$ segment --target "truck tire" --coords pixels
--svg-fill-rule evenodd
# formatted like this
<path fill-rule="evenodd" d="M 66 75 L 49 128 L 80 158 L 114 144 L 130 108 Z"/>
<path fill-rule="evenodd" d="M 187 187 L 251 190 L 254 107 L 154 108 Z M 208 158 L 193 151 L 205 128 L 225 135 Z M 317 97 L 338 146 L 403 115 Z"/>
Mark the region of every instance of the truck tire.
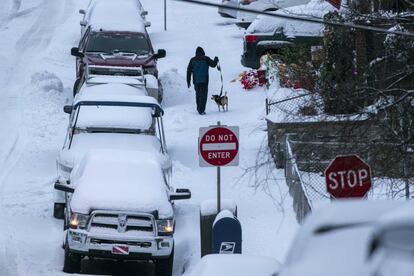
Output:
<path fill-rule="evenodd" d="M 172 276 L 173 269 L 174 249 L 174 247 L 170 255 L 167 259 L 160 259 L 156 261 L 155 266 L 155 276 Z"/>
<path fill-rule="evenodd" d="M 77 93 L 78 93 L 82 83 L 81 84 L 81 79 L 79 78 L 77 78 L 74 84 L 73 89 L 73 97 L 75 97 Z"/>
<path fill-rule="evenodd" d="M 78 254 L 74 253 L 70 253 L 69 248 L 67 242 L 65 244 L 65 250 L 64 261 L 63 272 L 68 273 L 80 273 L 81 269 L 81 256 Z"/>
<path fill-rule="evenodd" d="M 163 87 L 160 81 L 158 79 L 158 98 L 157 100 L 159 104 L 161 104 L 163 100 Z"/>
<path fill-rule="evenodd" d="M 55 201 L 54 205 L 53 214 L 54 218 L 59 219 L 64 219 L 65 217 L 65 204 L 63 203 L 56 203 Z"/>

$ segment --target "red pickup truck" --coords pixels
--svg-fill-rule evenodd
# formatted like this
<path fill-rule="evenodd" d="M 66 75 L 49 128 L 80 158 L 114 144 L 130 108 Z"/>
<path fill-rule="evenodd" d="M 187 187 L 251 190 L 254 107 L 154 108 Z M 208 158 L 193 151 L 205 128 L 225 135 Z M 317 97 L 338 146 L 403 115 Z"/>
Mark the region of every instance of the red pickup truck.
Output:
<path fill-rule="evenodd" d="M 151 74 L 158 78 L 157 59 L 162 58 L 166 56 L 166 51 L 162 49 L 154 52 L 149 36 L 145 28 L 140 29 L 137 31 L 118 31 L 94 28 L 89 26 L 86 30 L 81 39 L 78 47 L 71 48 L 71 54 L 76 57 L 76 81 L 74 87 L 74 93 L 75 95 L 86 78 L 85 74 L 87 73 L 86 66 L 91 65 L 99 65 L 99 68 L 92 69 L 97 71 L 92 73 L 98 75 L 127 75 L 128 70 L 122 72 L 118 67 L 143 67 L 144 74 Z M 116 67 L 112 71 L 111 66 Z"/>

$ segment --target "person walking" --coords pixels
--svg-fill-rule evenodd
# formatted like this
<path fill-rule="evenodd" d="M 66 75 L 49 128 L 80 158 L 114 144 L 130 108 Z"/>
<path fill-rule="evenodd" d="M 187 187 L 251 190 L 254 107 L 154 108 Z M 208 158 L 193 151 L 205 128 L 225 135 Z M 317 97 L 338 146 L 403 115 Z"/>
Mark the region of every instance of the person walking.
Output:
<path fill-rule="evenodd" d="M 216 67 L 218 62 L 218 57 L 216 56 L 213 61 L 210 57 L 206 56 L 204 51 L 202 47 L 197 47 L 196 51 L 195 56 L 191 58 L 187 68 L 187 84 L 189 89 L 190 87 L 191 75 L 193 79 L 194 88 L 196 93 L 196 100 L 197 110 L 200 115 L 206 115 L 205 110 L 208 93 L 209 71 L 209 67 Z"/>

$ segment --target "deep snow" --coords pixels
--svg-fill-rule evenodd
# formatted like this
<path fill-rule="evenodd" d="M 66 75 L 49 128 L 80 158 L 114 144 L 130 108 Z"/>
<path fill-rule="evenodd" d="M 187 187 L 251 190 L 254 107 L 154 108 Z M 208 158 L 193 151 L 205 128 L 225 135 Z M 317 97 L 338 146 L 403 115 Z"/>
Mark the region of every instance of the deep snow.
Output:
<path fill-rule="evenodd" d="M 173 183 L 176 188 L 187 187 L 192 190 L 193 199 L 176 205 L 177 222 L 176 235 L 175 276 L 180 275 L 183 270 L 188 271 L 199 258 L 199 202 L 216 197 L 215 178 L 215 168 L 202 168 L 198 167 L 197 140 L 199 127 L 211 125 L 219 121 L 223 124 L 240 126 L 240 167 L 222 168 L 222 198 L 232 198 L 238 205 L 238 214 L 243 227 L 243 251 L 248 254 L 270 256 L 282 262 L 297 228 L 282 171 L 277 171 L 277 176 L 280 180 L 269 188 L 263 187 L 255 188 L 247 177 L 241 178 L 243 168 L 253 165 L 259 148 L 265 136 L 264 105 L 265 91 L 260 88 L 245 92 L 238 83 L 229 83 L 245 69 L 240 64 L 240 55 L 242 51 L 242 31 L 230 24 L 234 21 L 221 18 L 215 9 L 168 1 L 168 32 L 163 31 L 163 1 L 143 0 L 143 5 L 149 12 L 147 18 L 152 24 L 149 31 L 155 49 L 163 48 L 167 50 L 167 57 L 159 61 L 159 71 L 164 88 L 165 130 L 170 154 L 173 160 Z M 80 33 L 78 9 L 86 7 L 88 0 L 2 0 L 0 12 L 0 86 L 0 200 L 0 275 L 60 275 L 63 261 L 62 238 L 62 222 L 52 217 L 53 183 L 56 174 L 55 159 L 64 141 L 68 116 L 62 112 L 63 105 L 72 103 L 72 87 L 75 77 L 75 60 L 70 55 L 70 48 L 77 45 Z M 187 89 L 185 79 L 186 66 L 197 46 L 203 46 L 208 56 L 219 56 L 229 98 L 229 113 L 219 113 L 213 101 L 208 100 L 207 116 L 199 116 L 196 111 L 193 88 Z M 152 268 L 145 265 L 95 261 L 82 264 L 84 272 L 96 275 L 135 271 L 151 275 Z M 210 95 L 220 91 L 220 80 L 218 72 L 210 68 Z M 283 213 L 280 208 L 280 200 L 283 207 Z"/>

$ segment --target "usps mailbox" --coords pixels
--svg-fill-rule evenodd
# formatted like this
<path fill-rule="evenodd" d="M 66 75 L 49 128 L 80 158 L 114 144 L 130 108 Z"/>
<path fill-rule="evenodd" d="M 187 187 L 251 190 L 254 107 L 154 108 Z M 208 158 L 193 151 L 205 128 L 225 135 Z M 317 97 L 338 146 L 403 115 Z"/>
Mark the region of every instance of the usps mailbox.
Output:
<path fill-rule="evenodd" d="M 242 230 L 241 225 L 237 218 L 228 210 L 224 210 L 218 214 L 215 220 L 213 225 L 212 242 L 213 254 L 242 254 Z"/>

